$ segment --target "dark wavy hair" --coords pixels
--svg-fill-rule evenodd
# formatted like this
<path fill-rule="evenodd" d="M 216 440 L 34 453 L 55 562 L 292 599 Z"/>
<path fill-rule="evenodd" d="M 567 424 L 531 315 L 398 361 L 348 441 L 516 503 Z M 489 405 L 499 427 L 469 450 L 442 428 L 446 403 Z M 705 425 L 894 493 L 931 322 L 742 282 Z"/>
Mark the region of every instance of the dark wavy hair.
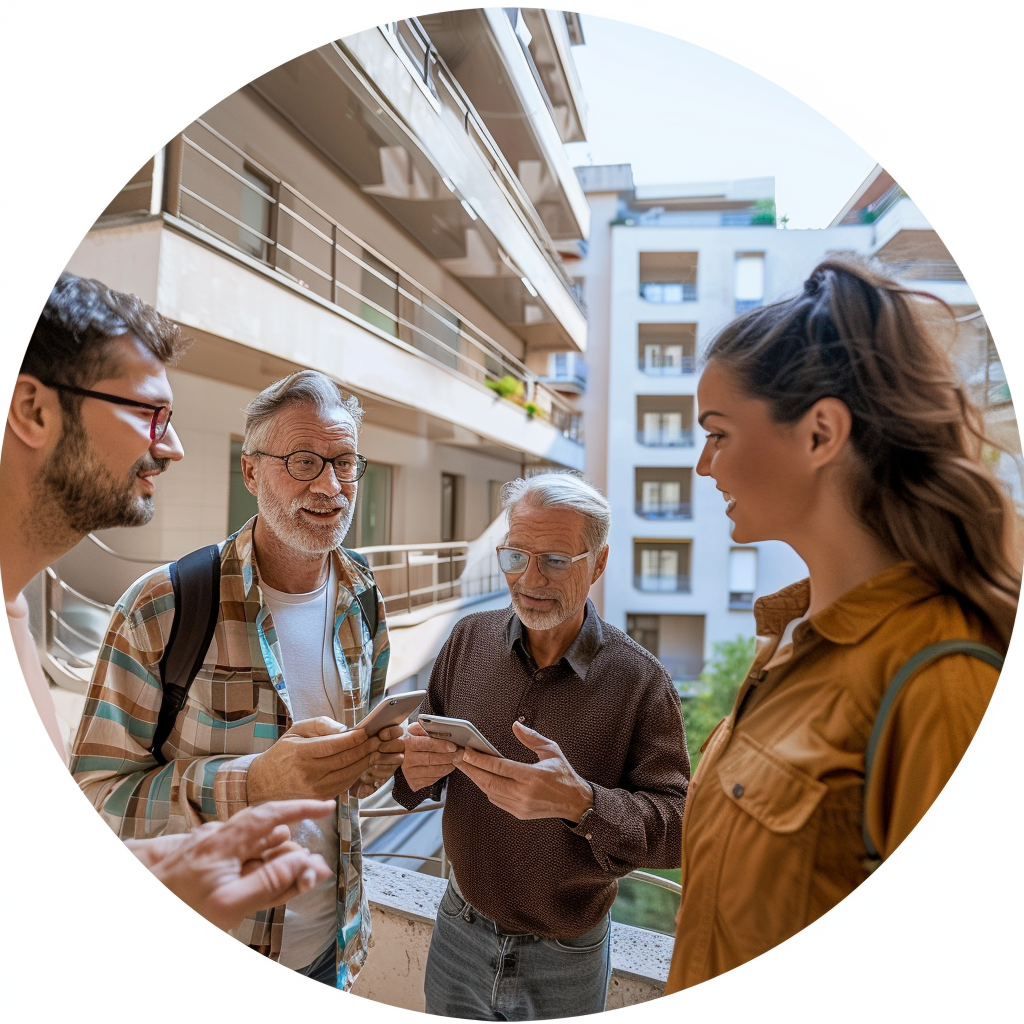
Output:
<path fill-rule="evenodd" d="M 774 421 L 787 424 L 797 421 L 817 401 L 829 396 L 843 401 L 852 415 L 851 443 L 859 459 L 847 496 L 855 515 L 890 552 L 913 563 L 930 578 L 980 609 L 1008 644 L 1021 587 L 1017 519 L 1011 501 L 981 460 L 985 438 L 981 412 L 971 401 L 950 360 L 933 335 L 936 311 L 955 326 L 951 310 L 932 295 L 907 289 L 856 259 L 838 256 L 821 261 L 805 283 L 802 295 L 740 315 L 720 332 L 704 355 L 732 372 L 747 395 L 766 401 Z"/>
<path fill-rule="evenodd" d="M 192 342 L 183 337 L 180 327 L 135 295 L 116 291 L 97 280 L 83 278 L 64 272 L 58 279 L 39 318 L 24 356 L 20 371 L 45 382 L 88 388 L 94 382 L 117 372 L 117 365 L 109 341 L 127 335 L 134 337 L 164 363 L 174 364 Z M 75 412 L 82 399 L 61 392 L 60 399 L 65 412 Z"/>

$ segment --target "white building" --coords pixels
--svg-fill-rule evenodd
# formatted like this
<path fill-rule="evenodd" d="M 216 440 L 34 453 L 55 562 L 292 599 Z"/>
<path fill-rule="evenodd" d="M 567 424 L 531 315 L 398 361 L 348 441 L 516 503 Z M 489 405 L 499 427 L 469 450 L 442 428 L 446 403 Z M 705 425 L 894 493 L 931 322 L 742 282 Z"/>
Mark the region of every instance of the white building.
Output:
<path fill-rule="evenodd" d="M 693 471 L 704 440 L 694 418 L 700 354 L 719 329 L 738 313 L 796 293 L 813 267 L 830 252 L 851 251 L 878 258 L 895 277 L 944 298 L 962 320 L 953 351 L 965 379 L 993 384 L 994 416 L 1021 452 L 1008 395 L 999 391 L 1000 372 L 971 291 L 930 225 L 894 182 L 878 168 L 828 229 L 776 230 L 773 178 L 674 186 L 634 187 L 629 165 L 576 168 L 592 207 L 592 225 L 587 252 L 575 273 L 583 273 L 590 328 L 587 359 L 588 389 L 581 401 L 588 433 L 586 476 L 604 488 L 614 507 L 610 559 L 603 583 L 603 615 L 658 656 L 685 693 L 713 653 L 713 643 L 754 634 L 753 600 L 803 577 L 806 567 L 789 547 L 777 542 L 741 545 L 733 543 L 722 497 L 712 482 Z"/>

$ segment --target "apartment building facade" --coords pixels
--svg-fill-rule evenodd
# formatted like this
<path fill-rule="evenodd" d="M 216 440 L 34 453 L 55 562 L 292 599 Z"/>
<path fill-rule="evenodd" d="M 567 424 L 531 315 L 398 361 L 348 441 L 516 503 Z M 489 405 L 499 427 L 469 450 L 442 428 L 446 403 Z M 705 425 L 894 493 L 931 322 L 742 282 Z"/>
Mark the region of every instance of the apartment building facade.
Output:
<path fill-rule="evenodd" d="M 67 555 L 36 585 L 34 626 L 69 729 L 73 727 L 89 673 L 89 642 L 102 627 L 106 609 L 142 571 L 235 531 L 256 509 L 238 467 L 246 404 L 266 385 L 303 366 L 321 370 L 360 398 L 366 411 L 359 447 L 369 461 L 347 545 L 367 551 L 388 605 L 393 641 L 391 686 L 415 686 L 458 616 L 508 599 L 493 556 L 502 483 L 545 467 L 584 469 L 581 415 L 527 367 L 541 352 L 584 352 L 588 327 L 577 290 L 557 246 L 589 234 L 589 207 L 562 144 L 585 137 L 586 110 L 570 50 L 580 40 L 578 19 L 557 11 L 506 9 L 462 11 L 397 22 L 323 45 L 267 73 L 204 113 L 160 150 L 111 201 L 70 261 L 67 269 L 139 295 L 184 328 L 196 342 L 170 376 L 175 396 L 175 423 L 187 456 L 161 479 L 156 516 L 142 529 L 104 531 Z"/>
<path fill-rule="evenodd" d="M 907 285 L 936 294 L 951 306 L 959 322 L 946 341 L 961 373 L 986 411 L 990 432 L 1009 452 L 992 454 L 1010 491 L 1021 501 L 1020 441 L 1005 379 L 980 310 L 958 267 L 920 211 L 881 168 L 877 168 L 827 229 L 776 230 L 773 178 L 654 187 L 634 186 L 629 164 L 576 168 L 591 204 L 592 226 L 586 254 L 580 263 L 590 324 L 586 393 L 579 399 L 587 424 L 586 476 L 604 488 L 614 507 L 610 560 L 603 582 L 603 615 L 663 660 L 683 694 L 690 693 L 716 642 L 754 636 L 753 601 L 804 576 L 806 567 L 789 547 L 778 542 L 734 544 L 722 499 L 711 480 L 694 472 L 704 440 L 695 421 L 700 354 L 718 330 L 738 314 L 795 293 L 814 266 L 830 252 L 852 252 L 879 260 L 880 267 Z"/>

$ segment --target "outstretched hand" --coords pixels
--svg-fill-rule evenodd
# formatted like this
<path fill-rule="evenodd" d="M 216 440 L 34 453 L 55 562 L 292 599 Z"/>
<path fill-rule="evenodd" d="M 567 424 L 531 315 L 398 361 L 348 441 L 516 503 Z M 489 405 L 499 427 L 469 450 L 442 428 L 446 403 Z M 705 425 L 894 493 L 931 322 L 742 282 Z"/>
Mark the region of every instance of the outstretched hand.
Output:
<path fill-rule="evenodd" d="M 593 806 L 593 792 L 589 784 L 576 773 L 556 742 L 518 722 L 513 722 L 512 729 L 518 741 L 536 753 L 539 761 L 532 765 L 492 756 L 466 747 L 457 765 L 484 793 L 490 802 L 522 820 L 545 818 L 562 818 L 577 823 L 587 809 Z"/>
<path fill-rule="evenodd" d="M 283 904 L 330 878 L 333 872 L 321 856 L 313 854 L 290 840 L 289 824 L 324 817 L 335 811 L 335 802 L 327 800 L 272 801 L 242 810 L 225 822 L 209 822 L 187 833 L 140 840 L 127 840 L 125 845 L 172 892 L 217 926 L 228 931 L 254 912 Z"/>

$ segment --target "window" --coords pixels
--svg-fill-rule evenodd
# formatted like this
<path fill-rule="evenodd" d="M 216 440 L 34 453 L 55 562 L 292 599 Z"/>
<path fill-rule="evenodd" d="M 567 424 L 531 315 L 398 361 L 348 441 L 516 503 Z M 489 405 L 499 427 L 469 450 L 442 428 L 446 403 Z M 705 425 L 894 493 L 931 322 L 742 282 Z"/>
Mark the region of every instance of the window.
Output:
<path fill-rule="evenodd" d="M 351 524 L 343 544 L 348 547 L 360 548 L 390 544 L 390 515 L 392 488 L 392 466 L 370 462 L 367 466 L 363 476 L 359 481 L 355 510 Z"/>
<path fill-rule="evenodd" d="M 734 272 L 735 313 L 742 313 L 762 305 L 764 300 L 764 253 L 744 253 L 736 253 Z"/>
<path fill-rule="evenodd" d="M 635 504 L 636 514 L 646 519 L 689 519 L 692 513 L 691 494 L 692 470 L 688 468 L 638 468 L 635 472 L 636 487 Z"/>
<path fill-rule="evenodd" d="M 730 550 L 729 563 L 729 609 L 752 609 L 756 587 L 757 565 L 757 548 L 734 548 Z"/>
<path fill-rule="evenodd" d="M 639 368 L 649 375 L 662 376 L 671 376 L 695 372 L 695 352 L 696 324 L 647 324 L 641 323 L 638 330 L 639 354 Z"/>
<path fill-rule="evenodd" d="M 240 184 L 240 220 L 252 230 L 247 230 L 243 227 L 238 227 L 238 245 L 246 252 L 258 259 L 264 261 L 268 259 L 268 244 L 266 240 L 271 234 L 271 227 L 273 184 L 244 164 L 240 175 L 250 184 Z"/>
<path fill-rule="evenodd" d="M 638 590 L 650 592 L 669 592 L 690 593 L 690 541 L 634 541 L 634 585 Z"/>
<path fill-rule="evenodd" d="M 697 300 L 697 266 L 698 254 L 693 252 L 640 252 L 640 295 L 647 301 L 657 303 L 678 303 Z"/>
<path fill-rule="evenodd" d="M 659 646 L 659 616 L 653 615 L 627 615 L 627 634 L 650 653 L 658 658 Z"/>
<path fill-rule="evenodd" d="M 454 542 L 458 535 L 458 503 L 460 495 L 459 477 L 451 474 L 442 473 L 441 486 L 441 542 Z"/>
<path fill-rule="evenodd" d="M 694 442 L 693 429 L 693 396 L 668 395 L 664 396 L 637 396 L 637 442 L 650 447 L 669 447 L 692 446 Z"/>
<path fill-rule="evenodd" d="M 359 316 L 388 334 L 397 337 L 398 333 L 398 295 L 399 275 L 396 271 L 364 249 L 361 257 L 363 262 L 361 292 L 365 300 L 360 305 Z"/>

